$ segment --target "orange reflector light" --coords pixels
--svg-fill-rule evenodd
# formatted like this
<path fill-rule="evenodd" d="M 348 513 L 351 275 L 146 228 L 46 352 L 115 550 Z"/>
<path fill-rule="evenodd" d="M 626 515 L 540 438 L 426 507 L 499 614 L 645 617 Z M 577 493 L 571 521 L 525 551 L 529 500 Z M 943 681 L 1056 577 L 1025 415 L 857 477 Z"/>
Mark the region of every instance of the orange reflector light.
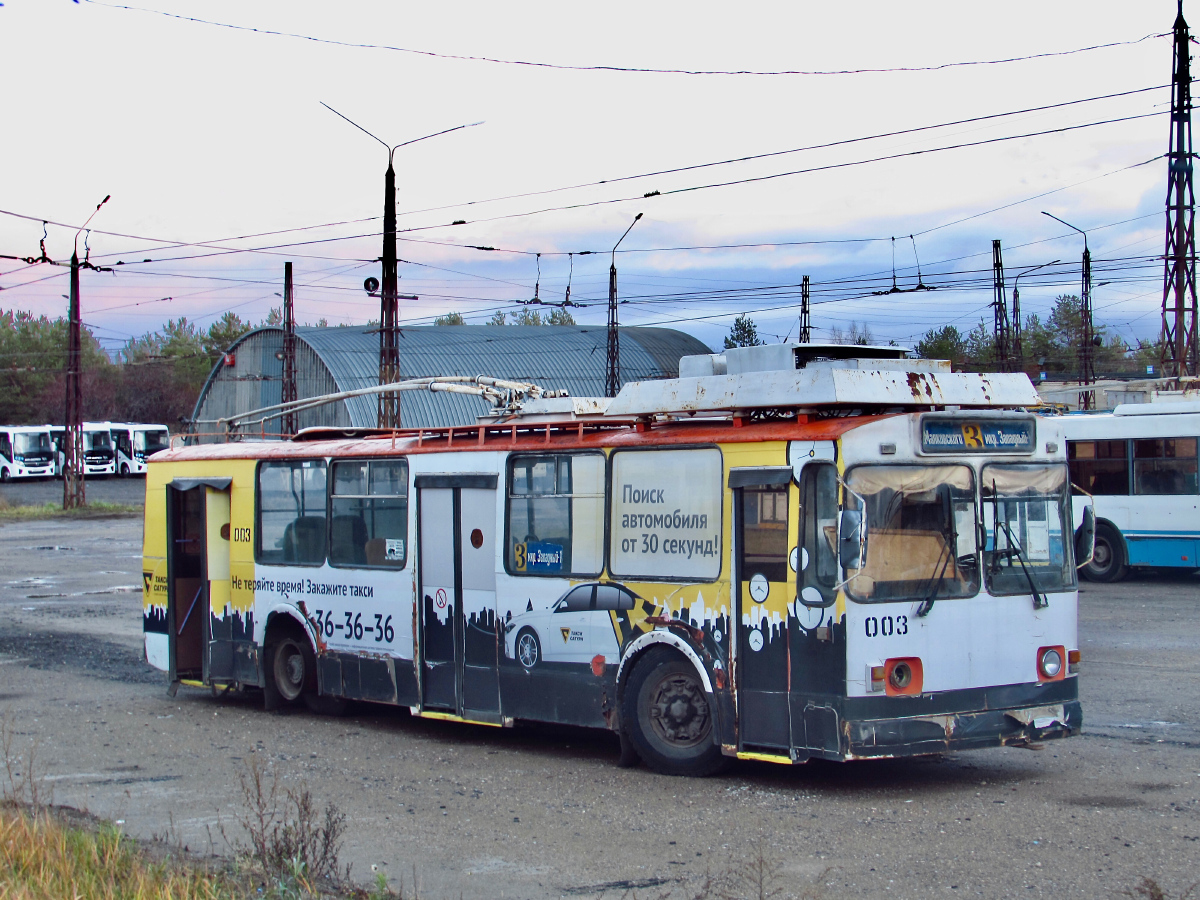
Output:
<path fill-rule="evenodd" d="M 1081 654 L 1080 650 L 1075 649 L 1068 652 L 1068 674 L 1074 675 L 1078 674 L 1080 670 Z"/>
<path fill-rule="evenodd" d="M 884 691 L 885 667 L 881 665 L 879 666 L 873 666 L 869 667 L 868 690 L 875 692 Z"/>

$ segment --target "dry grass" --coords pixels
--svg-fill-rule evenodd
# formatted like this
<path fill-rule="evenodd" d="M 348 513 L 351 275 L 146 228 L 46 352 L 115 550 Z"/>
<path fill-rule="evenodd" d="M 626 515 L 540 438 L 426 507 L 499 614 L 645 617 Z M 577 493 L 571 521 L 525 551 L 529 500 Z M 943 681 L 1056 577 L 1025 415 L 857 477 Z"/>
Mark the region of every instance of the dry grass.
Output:
<path fill-rule="evenodd" d="M 38 506 L 13 506 L 0 496 L 0 522 L 11 521 L 23 521 L 59 518 L 86 519 L 91 518 L 140 517 L 143 513 L 143 507 L 134 505 L 110 503 L 100 501 L 90 503 L 79 509 L 63 510 L 60 504 L 49 503 Z"/>
<path fill-rule="evenodd" d="M 117 900 L 222 900 L 236 894 L 224 877 L 174 861 L 154 864 L 112 825 L 103 824 L 94 832 L 64 825 L 47 814 L 12 807 L 0 808 L 0 895 L 7 900 Z"/>

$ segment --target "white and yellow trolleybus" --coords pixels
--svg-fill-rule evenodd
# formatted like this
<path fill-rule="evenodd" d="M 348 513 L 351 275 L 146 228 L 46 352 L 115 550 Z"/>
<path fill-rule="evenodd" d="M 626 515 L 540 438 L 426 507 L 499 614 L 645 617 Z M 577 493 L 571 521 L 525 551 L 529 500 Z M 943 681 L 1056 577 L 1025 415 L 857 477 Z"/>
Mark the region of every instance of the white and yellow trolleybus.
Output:
<path fill-rule="evenodd" d="M 625 762 L 639 757 L 660 773 L 706 774 L 734 756 L 786 763 L 908 755 L 1038 742 L 1079 732 L 1076 558 L 1091 556 L 1089 527 L 1073 532 L 1065 447 L 1056 423 L 1025 412 L 1039 400 L 1025 375 L 952 373 L 944 362 L 907 359 L 893 349 L 783 344 L 683 359 L 679 379 L 626 384 L 615 399 L 572 398 L 491 379 L 426 379 L 393 387 L 483 392 L 497 407 L 475 425 L 395 431 L 308 430 L 285 442 L 232 440 L 166 450 L 149 461 L 144 556 L 146 657 L 178 683 L 261 688 L 268 708 L 297 703 L 334 713 L 351 700 L 407 706 L 416 715 L 503 726 L 530 719 L 618 731 Z"/>

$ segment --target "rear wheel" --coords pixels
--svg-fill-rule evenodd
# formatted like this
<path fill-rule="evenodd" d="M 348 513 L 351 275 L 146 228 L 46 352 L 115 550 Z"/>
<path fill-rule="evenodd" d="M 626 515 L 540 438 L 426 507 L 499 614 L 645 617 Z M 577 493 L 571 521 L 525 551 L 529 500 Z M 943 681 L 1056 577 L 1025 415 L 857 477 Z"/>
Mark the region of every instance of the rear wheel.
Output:
<path fill-rule="evenodd" d="M 1119 581 L 1125 577 L 1128 572 L 1127 558 L 1123 542 L 1115 528 L 1105 523 L 1098 523 L 1096 527 L 1094 551 L 1092 561 L 1083 566 L 1081 571 L 1084 577 L 1093 582 L 1107 583 Z"/>
<path fill-rule="evenodd" d="M 665 650 L 653 650 L 636 665 L 625 688 L 622 706 L 622 717 L 628 729 L 629 738 L 646 765 L 661 774 L 700 776 L 716 773 L 726 766 L 727 760 L 714 740 L 715 721 L 703 684 L 692 665 L 677 653 Z"/>

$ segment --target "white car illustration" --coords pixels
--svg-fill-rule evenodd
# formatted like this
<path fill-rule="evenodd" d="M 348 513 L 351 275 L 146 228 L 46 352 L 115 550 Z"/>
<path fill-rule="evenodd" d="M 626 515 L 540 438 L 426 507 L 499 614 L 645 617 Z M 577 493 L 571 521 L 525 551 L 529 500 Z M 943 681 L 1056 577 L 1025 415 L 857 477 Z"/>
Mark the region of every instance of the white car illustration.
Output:
<path fill-rule="evenodd" d="M 505 623 L 505 654 L 507 658 L 515 659 L 528 670 L 544 662 L 590 663 L 596 655 L 603 656 L 607 662 L 617 662 L 620 651 L 611 611 L 632 610 L 639 597 L 621 584 L 590 582 L 573 587 L 547 609 L 527 611 L 516 616 L 509 615 Z"/>

